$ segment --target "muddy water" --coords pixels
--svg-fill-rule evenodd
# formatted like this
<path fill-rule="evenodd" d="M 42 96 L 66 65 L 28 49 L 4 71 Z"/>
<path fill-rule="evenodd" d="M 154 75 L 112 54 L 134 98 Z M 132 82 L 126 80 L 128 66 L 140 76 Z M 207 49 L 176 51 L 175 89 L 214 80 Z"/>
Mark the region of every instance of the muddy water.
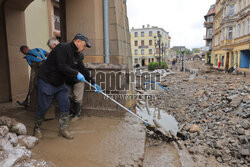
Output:
<path fill-rule="evenodd" d="M 145 104 L 145 106 L 141 105 L 142 106 L 137 107 L 137 114 L 143 118 L 149 122 L 147 123 L 154 125 L 153 120 L 156 120 L 165 130 L 169 131 L 171 130 L 176 134 L 178 130 L 178 123 L 174 117 L 168 114 L 163 110 L 161 110 L 155 107 L 150 107 Z"/>
<path fill-rule="evenodd" d="M 129 165 L 131 166 L 135 166 L 142 163 L 145 146 L 145 127 L 136 119 L 126 114 L 124 118 L 115 118 L 93 117 L 85 117 L 77 122 L 70 123 L 69 128 L 75 136 L 74 140 L 67 140 L 61 137 L 58 137 L 58 120 L 44 121 L 41 128 L 43 134 L 43 138 L 32 150 L 34 159 L 42 159 L 53 162 L 56 166 L 63 167 L 91 167 L 100 166 L 104 167 Z M 14 106 L 9 106 L 5 109 L 0 105 L 0 115 L 9 116 L 27 125 L 28 133 L 32 135 L 32 130 L 34 123 L 34 113 L 28 112 L 21 108 Z"/>
<path fill-rule="evenodd" d="M 36 147 L 32 150 L 35 154 L 34 158 L 41 158 L 52 162 L 58 166 L 108 166 L 106 164 L 98 162 L 93 159 L 93 155 L 99 143 L 105 138 L 106 138 L 107 132 L 115 128 L 120 121 L 120 120 L 109 119 L 101 118 L 87 118 L 71 124 L 69 129 L 70 129 L 76 138 L 73 140 L 65 140 L 64 138 L 56 136 L 58 135 L 57 125 L 57 121 L 49 121 L 44 124 L 42 130 L 44 137 Z M 101 149 L 98 154 L 105 154 Z"/>

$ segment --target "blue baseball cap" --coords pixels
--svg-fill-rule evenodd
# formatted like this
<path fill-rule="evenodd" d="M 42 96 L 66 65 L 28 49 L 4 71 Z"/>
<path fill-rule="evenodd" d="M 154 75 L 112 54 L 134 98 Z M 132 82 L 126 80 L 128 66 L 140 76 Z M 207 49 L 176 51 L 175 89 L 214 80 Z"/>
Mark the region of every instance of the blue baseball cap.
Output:
<path fill-rule="evenodd" d="M 76 34 L 73 40 L 77 40 L 78 39 L 86 42 L 86 46 L 89 48 L 91 48 L 91 44 L 90 44 L 88 39 L 84 34 L 80 33 Z"/>

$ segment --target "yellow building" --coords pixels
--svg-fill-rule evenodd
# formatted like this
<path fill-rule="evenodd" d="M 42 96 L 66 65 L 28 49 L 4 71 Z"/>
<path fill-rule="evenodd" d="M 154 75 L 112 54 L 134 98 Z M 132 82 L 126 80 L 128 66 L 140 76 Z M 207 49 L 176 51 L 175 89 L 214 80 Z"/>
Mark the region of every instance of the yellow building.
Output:
<path fill-rule="evenodd" d="M 137 28 L 139 29 L 132 28 L 131 31 L 131 41 L 132 61 L 132 65 L 135 66 L 136 64 L 140 64 L 142 66 L 146 66 L 151 62 L 159 62 L 159 56 L 161 62 L 166 62 L 167 60 L 168 51 L 170 47 L 170 42 L 171 38 L 169 37 L 169 33 L 164 30 L 163 28 L 159 28 L 154 26 L 150 27 L 148 24 L 146 28 L 143 24 L 142 28 Z M 160 45 L 160 50 L 159 47 L 159 43 Z M 159 55 L 160 52 L 160 57 Z"/>
<path fill-rule="evenodd" d="M 237 0 L 233 1 L 229 0 L 216 0 L 216 14 L 214 20 L 213 43 L 213 49 L 211 61 L 214 66 L 217 67 L 219 61 L 221 61 L 222 68 L 226 70 L 233 66 L 239 67 L 239 70 L 245 71 L 249 71 L 250 65 L 249 67 L 250 61 L 250 26 L 250 0 Z"/>

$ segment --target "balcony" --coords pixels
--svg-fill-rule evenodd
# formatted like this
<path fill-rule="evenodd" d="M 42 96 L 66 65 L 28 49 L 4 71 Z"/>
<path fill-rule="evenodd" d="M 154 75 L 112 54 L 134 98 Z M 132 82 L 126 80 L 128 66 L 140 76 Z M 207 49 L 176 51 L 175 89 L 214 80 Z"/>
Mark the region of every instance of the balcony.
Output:
<path fill-rule="evenodd" d="M 205 28 L 209 28 L 213 27 L 213 22 L 204 22 L 204 26 Z"/>
<path fill-rule="evenodd" d="M 203 39 L 206 40 L 212 40 L 212 35 L 204 35 Z"/>

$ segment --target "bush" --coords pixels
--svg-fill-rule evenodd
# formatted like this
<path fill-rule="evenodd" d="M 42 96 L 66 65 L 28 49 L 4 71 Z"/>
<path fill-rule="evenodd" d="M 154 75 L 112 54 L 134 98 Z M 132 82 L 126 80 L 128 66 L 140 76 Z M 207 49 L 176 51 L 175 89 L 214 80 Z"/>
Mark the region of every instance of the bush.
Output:
<path fill-rule="evenodd" d="M 165 63 L 167 62 L 161 62 L 161 66 L 159 68 L 159 63 L 157 62 L 152 62 L 148 64 L 148 70 L 154 71 L 156 69 L 163 69 L 167 70 L 168 68 L 167 64 Z"/>
<path fill-rule="evenodd" d="M 148 70 L 152 70 L 152 71 L 156 69 L 159 65 L 157 62 L 152 62 L 148 64 Z"/>

